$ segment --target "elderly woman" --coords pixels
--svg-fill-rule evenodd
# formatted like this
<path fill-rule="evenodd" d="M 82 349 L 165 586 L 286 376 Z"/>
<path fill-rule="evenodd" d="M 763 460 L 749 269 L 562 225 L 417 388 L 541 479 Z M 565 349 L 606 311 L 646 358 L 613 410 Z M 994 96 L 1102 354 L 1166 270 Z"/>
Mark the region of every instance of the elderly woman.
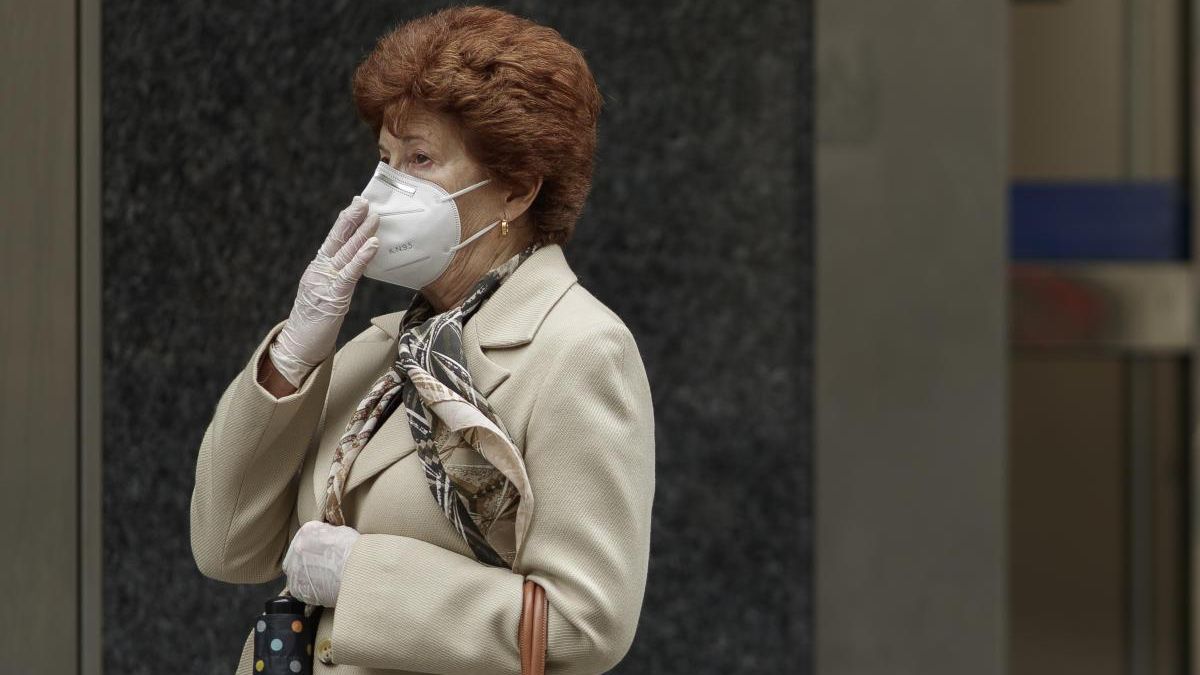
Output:
<path fill-rule="evenodd" d="M 636 632 L 647 574 L 655 464 L 651 392 L 636 343 L 621 319 L 579 283 L 563 253 L 589 190 L 601 97 L 582 55 L 554 30 L 494 9 L 458 6 L 402 25 L 380 39 L 353 77 L 355 105 L 378 136 L 380 162 L 367 188 L 343 210 L 301 280 L 293 311 L 264 337 L 220 399 L 199 449 L 191 511 L 191 545 L 201 573 L 229 583 L 265 583 L 287 575 L 285 592 L 316 609 L 313 673 L 520 673 L 523 591 L 531 579 L 544 590 L 546 673 L 603 673 L 624 658 Z M 334 353 L 336 337 L 360 276 L 418 290 L 406 310 L 375 316 L 368 327 Z M 252 627 L 243 647 L 237 674 L 258 673 Z"/>

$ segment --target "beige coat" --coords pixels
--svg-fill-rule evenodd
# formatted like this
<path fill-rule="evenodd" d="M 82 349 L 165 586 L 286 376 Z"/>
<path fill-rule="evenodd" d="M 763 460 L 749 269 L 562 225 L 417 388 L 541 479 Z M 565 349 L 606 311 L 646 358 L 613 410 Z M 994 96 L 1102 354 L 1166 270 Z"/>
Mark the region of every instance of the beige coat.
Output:
<path fill-rule="evenodd" d="M 523 452 L 534 496 L 533 518 L 513 571 L 479 563 L 433 500 L 402 408 L 390 415 L 358 457 L 348 477 L 344 502 L 347 523 L 362 533 L 347 559 L 336 607 L 323 610 L 316 644 L 328 640 L 333 666 L 314 658 L 314 674 L 388 673 L 519 674 L 517 635 L 524 576 L 544 586 L 549 604 L 547 674 L 602 673 L 626 655 L 638 623 L 647 574 L 655 468 L 651 392 L 636 343 L 621 319 L 578 283 L 558 244 L 540 248 L 512 274 L 464 327 L 465 358 L 473 378 Z M 201 573 L 216 580 L 245 584 L 283 581 L 281 561 L 299 523 L 318 519 L 334 448 L 357 404 L 372 382 L 393 363 L 402 311 L 374 317 L 368 327 L 310 373 L 296 392 L 278 400 L 256 382 L 257 365 L 284 322 L 271 329 L 220 399 L 200 446 L 190 513 L 192 550 Z M 236 675 L 252 674 L 253 616 L 246 616 L 247 633 Z"/>

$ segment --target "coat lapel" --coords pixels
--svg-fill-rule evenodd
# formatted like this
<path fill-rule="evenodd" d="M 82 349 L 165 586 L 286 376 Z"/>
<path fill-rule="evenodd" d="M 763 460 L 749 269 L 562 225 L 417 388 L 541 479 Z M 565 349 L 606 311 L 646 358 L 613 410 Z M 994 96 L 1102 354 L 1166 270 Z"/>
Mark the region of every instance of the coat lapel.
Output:
<path fill-rule="evenodd" d="M 509 370 L 491 359 L 488 351 L 518 347 L 530 342 L 549 310 L 577 280 L 559 244 L 551 244 L 540 248 L 515 270 L 464 326 L 463 333 L 464 356 L 475 387 L 487 397 L 510 376 Z M 404 411 L 397 408 L 371 438 L 356 459 L 347 478 L 345 494 L 417 449 Z M 365 382 L 368 387 L 394 357 L 403 311 L 373 317 L 370 322 L 385 331 L 391 340 L 374 342 L 347 343 L 339 370 L 355 381 Z M 323 504 L 329 466 L 332 461 L 333 448 L 329 448 L 324 454 L 314 479 L 318 510 Z M 371 368 L 371 374 L 356 377 L 351 368 Z"/>
<path fill-rule="evenodd" d="M 387 418 L 360 453 L 348 474 L 344 496 L 367 479 L 416 449 L 406 418 L 402 411 L 397 410 Z M 348 343 L 340 351 L 336 380 L 332 386 L 351 386 L 361 390 L 347 392 L 351 407 L 355 407 L 366 390 L 394 359 L 395 341 L 354 342 Z M 337 443 L 345 429 L 340 427 L 331 445 L 319 448 L 312 480 L 312 488 L 319 518 L 324 504 L 329 471 Z M 339 424 L 344 424 L 346 420 L 339 420 Z"/>

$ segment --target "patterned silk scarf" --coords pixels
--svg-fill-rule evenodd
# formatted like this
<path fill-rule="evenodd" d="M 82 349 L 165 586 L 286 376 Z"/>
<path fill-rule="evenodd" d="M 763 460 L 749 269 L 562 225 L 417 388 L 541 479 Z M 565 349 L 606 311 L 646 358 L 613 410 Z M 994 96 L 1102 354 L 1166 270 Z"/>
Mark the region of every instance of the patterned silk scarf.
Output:
<path fill-rule="evenodd" d="M 532 506 L 532 496 L 522 457 L 498 416 L 475 386 L 466 366 L 462 346 L 462 326 L 539 245 L 534 243 L 483 276 L 460 304 L 438 315 L 420 292 L 415 295 L 401 322 L 397 358 L 389 370 L 376 380 L 355 410 L 337 447 L 329 472 L 323 516 L 328 524 L 343 525 L 342 498 L 348 474 L 355 459 L 394 408 L 399 395 L 433 497 L 480 562 L 511 569 L 511 561 L 500 555 L 486 538 L 484 529 L 505 518 L 515 519 L 517 555 Z M 449 471 L 442 461 L 442 451 L 464 440 L 500 473 L 488 467 L 455 466 Z"/>

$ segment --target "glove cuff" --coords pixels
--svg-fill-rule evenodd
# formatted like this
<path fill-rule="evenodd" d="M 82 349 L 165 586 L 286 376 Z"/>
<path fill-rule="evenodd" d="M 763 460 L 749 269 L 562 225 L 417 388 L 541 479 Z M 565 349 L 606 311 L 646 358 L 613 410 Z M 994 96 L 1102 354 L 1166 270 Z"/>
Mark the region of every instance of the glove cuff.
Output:
<path fill-rule="evenodd" d="M 293 354 L 277 339 L 268 344 L 268 354 L 272 362 L 281 375 L 295 388 L 299 389 L 305 378 L 316 366 L 316 364 L 307 364 Z"/>

